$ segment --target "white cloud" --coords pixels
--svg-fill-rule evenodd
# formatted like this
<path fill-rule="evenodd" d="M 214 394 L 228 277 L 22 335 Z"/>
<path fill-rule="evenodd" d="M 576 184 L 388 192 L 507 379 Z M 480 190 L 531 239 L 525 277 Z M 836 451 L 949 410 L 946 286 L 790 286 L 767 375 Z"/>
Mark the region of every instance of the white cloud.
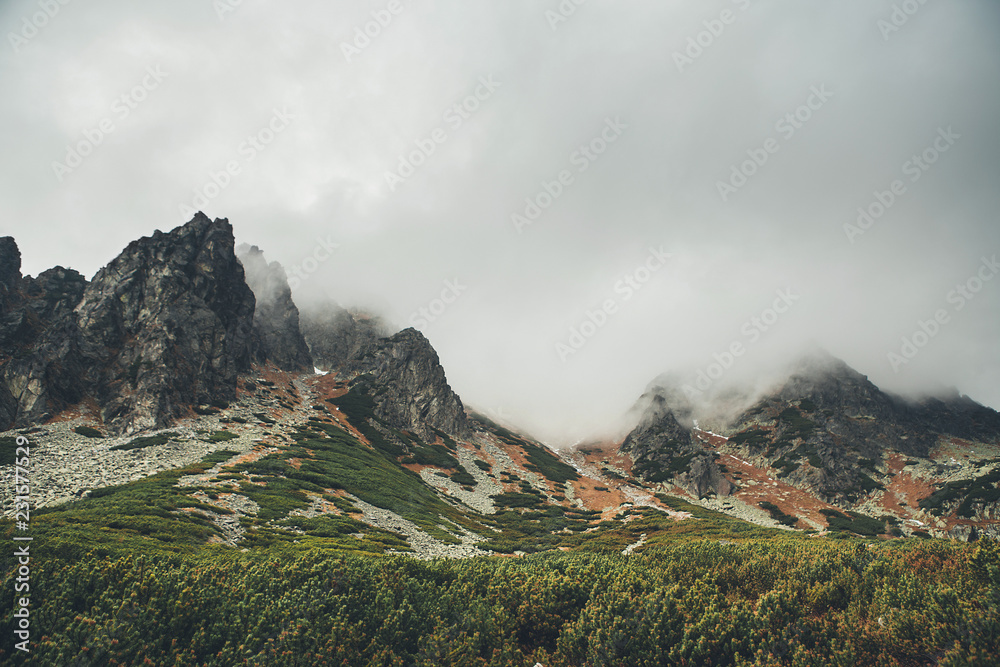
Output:
<path fill-rule="evenodd" d="M 804 340 L 815 339 L 877 381 L 899 391 L 947 383 L 1000 408 L 999 287 L 992 284 L 897 376 L 885 358 L 977 265 L 981 255 L 999 252 L 1000 164 L 1000 56 L 995 47 L 996 7 L 990 3 L 930 3 L 886 41 L 876 26 L 892 3 L 808 1 L 790 4 L 721 1 L 695 5 L 589 0 L 553 32 L 543 12 L 559 3 L 467 1 L 410 4 L 349 64 L 339 46 L 386 3 L 244 2 L 220 21 L 209 0 L 189 0 L 153 7 L 118 1 L 71 2 L 19 51 L 0 54 L 5 93 L 0 106 L 0 198 L 5 214 L 0 233 L 16 236 L 30 274 L 61 263 L 91 275 L 132 239 L 178 224 L 178 207 L 236 154 L 246 137 L 266 126 L 274 108 L 291 108 L 297 117 L 205 207 L 208 214 L 231 219 L 240 240 L 260 245 L 270 258 L 291 266 L 313 251 L 317 237 L 333 237 L 341 249 L 303 286 L 353 305 L 373 305 L 402 325 L 452 278 L 469 286 L 461 299 L 425 329 L 465 402 L 504 413 L 553 441 L 600 430 L 617 419 L 652 377 L 676 367 L 702 367 L 787 285 L 802 293 L 802 300 L 745 359 L 747 368 L 766 366 Z M 605 295 L 616 276 L 640 263 L 649 245 L 664 246 L 675 262 L 564 365 L 553 347 Z M 531 227 L 518 235 L 509 220 L 611 116 L 620 116 L 630 127 Z M 950 124 L 963 138 L 852 246 L 842 226 L 900 173 L 901 165 Z M 157 63 L 170 75 L 62 184 L 50 165 Z M 778 133 L 775 122 L 804 103 L 812 86 L 825 85 L 835 94 L 725 203 L 715 185 L 751 150 Z M 415 143 L 446 123 L 444 113 L 491 73 L 503 84 L 393 193 L 383 177 Z M 683 73 L 671 57 L 725 8 L 737 17 Z M 37 5 L 21 0 L 0 8 L 2 32 L 16 31 Z"/>

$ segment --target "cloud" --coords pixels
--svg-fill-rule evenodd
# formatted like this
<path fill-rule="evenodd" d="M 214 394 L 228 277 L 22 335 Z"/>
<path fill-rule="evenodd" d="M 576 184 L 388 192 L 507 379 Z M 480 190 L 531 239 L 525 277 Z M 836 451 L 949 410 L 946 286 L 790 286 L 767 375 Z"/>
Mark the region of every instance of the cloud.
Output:
<path fill-rule="evenodd" d="M 6 2 L 0 12 L 8 48 L 0 57 L 6 97 L 0 106 L 2 230 L 18 239 L 29 274 L 59 263 L 91 275 L 134 238 L 181 224 L 185 205 L 232 221 L 239 241 L 255 244 L 287 268 L 303 265 L 324 244 L 338 247 L 295 287 L 298 300 L 330 296 L 347 305 L 373 307 L 402 327 L 436 302 L 449 280 L 467 287 L 433 321 L 421 316 L 421 328 L 438 350 L 454 388 L 473 406 L 499 412 L 553 443 L 613 430 L 650 380 L 664 371 L 706 368 L 736 341 L 747 346 L 732 372 L 756 373 L 774 366 L 807 341 L 817 341 L 890 390 L 923 391 L 944 383 L 1000 409 L 999 281 L 987 282 L 960 310 L 947 297 L 999 249 L 1000 166 L 1000 61 L 994 29 L 1000 11 L 993 3 L 803 2 L 781 5 L 745 0 L 680 5 L 649 2 L 403 2 L 332 3 L 247 0 L 219 14 L 218 2 L 188 0 L 152 8 L 123 2 L 67 3 L 15 51 L 8 33 L 21 34 L 40 8 L 36 2 Z M 896 373 L 888 358 L 943 308 L 950 320 Z M 615 286 L 644 264 L 652 248 L 663 248 L 672 258 L 627 299 Z M 52 168 L 104 121 L 115 125 L 61 182 Z M 559 348 L 610 298 L 618 306 L 574 354 L 560 359 Z M 789 289 L 800 298 L 752 342 L 743 327 L 773 306 L 777 291 Z M 891 195 L 893 202 L 858 235 L 846 228 Z M 152 66 L 167 74 L 142 100 L 132 99 Z M 511 216 L 524 213 L 532 199 L 541 210 L 520 232 Z M 545 196 L 565 171 L 573 178 L 544 210 Z M 609 118 L 626 126 L 614 141 L 599 141 Z M 414 168 L 393 190 L 385 174 L 400 173 L 402 160 Z M 942 131 L 957 135 L 946 151 L 930 152 Z M 277 113 L 288 118 L 280 132 L 271 127 Z M 499 84 L 486 95 L 484 77 Z"/>

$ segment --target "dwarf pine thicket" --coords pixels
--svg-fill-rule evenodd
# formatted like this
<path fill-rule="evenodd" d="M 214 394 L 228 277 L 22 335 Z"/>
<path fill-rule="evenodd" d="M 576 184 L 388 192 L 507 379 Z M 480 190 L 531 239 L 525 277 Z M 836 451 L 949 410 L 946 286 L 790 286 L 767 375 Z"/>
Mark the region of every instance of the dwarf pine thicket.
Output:
<path fill-rule="evenodd" d="M 895 542 L 872 546 L 853 541 L 757 540 L 727 544 L 706 540 L 683 540 L 628 557 L 603 551 L 541 554 L 520 559 L 496 558 L 422 562 L 403 556 L 364 556 L 291 550 L 287 545 L 243 553 L 208 548 L 187 556 L 162 552 L 65 558 L 51 552 L 39 559 L 32 578 L 33 622 L 45 631 L 31 655 L 36 664 L 333 665 L 506 666 L 651 665 L 995 665 L 1000 651 L 1000 620 L 997 615 L 1000 551 L 994 542 L 975 546 L 928 541 Z M 0 604 L 12 609 L 13 573 L 5 567 Z M 13 618 L 6 613 L 0 631 L 10 636 Z"/>

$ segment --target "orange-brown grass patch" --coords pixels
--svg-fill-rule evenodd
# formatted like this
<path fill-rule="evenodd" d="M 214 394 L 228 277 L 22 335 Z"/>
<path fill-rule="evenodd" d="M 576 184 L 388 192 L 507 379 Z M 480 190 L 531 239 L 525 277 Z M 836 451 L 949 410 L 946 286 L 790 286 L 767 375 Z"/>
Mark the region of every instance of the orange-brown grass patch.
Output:
<path fill-rule="evenodd" d="M 577 480 L 571 481 L 575 496 L 581 499 L 588 510 L 603 511 L 607 508 L 617 508 L 631 500 L 609 482 L 602 481 L 589 477 L 582 477 Z M 602 491 L 597 488 L 606 489 Z"/>
<path fill-rule="evenodd" d="M 765 471 L 730 454 L 722 454 L 718 462 L 727 468 L 726 477 L 740 488 L 733 495 L 749 505 L 756 506 L 765 501 L 772 503 L 787 514 L 811 521 L 821 526 L 827 525 L 826 517 L 820 513 L 822 509 L 838 509 L 816 498 L 810 494 L 772 477 Z M 750 479 L 758 483 L 754 485 L 747 484 Z M 735 473 L 740 473 L 740 479 L 735 478 Z"/>

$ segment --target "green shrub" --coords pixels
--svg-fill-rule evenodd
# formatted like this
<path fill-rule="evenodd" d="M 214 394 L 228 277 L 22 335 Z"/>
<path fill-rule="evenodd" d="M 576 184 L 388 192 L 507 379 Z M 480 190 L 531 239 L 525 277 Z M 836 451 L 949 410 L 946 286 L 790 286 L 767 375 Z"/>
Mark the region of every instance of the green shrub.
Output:
<path fill-rule="evenodd" d="M 140 449 L 152 446 L 157 446 L 165 444 L 179 435 L 176 432 L 169 431 L 150 436 L 137 437 L 125 443 L 111 447 L 111 451 L 120 450 L 129 450 Z"/>
<path fill-rule="evenodd" d="M 774 520 L 782 524 L 790 527 L 794 527 L 798 524 L 799 520 L 797 517 L 787 514 L 774 504 L 768 501 L 763 501 L 758 504 L 762 509 L 766 510 Z"/>
<path fill-rule="evenodd" d="M 819 510 L 827 519 L 828 524 L 831 530 L 850 532 L 867 536 L 876 536 L 886 533 L 885 520 L 875 519 L 856 512 L 850 511 L 846 514 L 830 509 Z"/>
<path fill-rule="evenodd" d="M 475 486 L 476 482 L 475 478 L 465 470 L 461 470 L 461 471 L 453 473 L 450 477 L 452 481 L 463 486 Z"/>
<path fill-rule="evenodd" d="M 16 437 L 0 437 L 0 465 L 14 465 L 16 458 L 16 450 L 17 446 L 16 441 Z"/>

